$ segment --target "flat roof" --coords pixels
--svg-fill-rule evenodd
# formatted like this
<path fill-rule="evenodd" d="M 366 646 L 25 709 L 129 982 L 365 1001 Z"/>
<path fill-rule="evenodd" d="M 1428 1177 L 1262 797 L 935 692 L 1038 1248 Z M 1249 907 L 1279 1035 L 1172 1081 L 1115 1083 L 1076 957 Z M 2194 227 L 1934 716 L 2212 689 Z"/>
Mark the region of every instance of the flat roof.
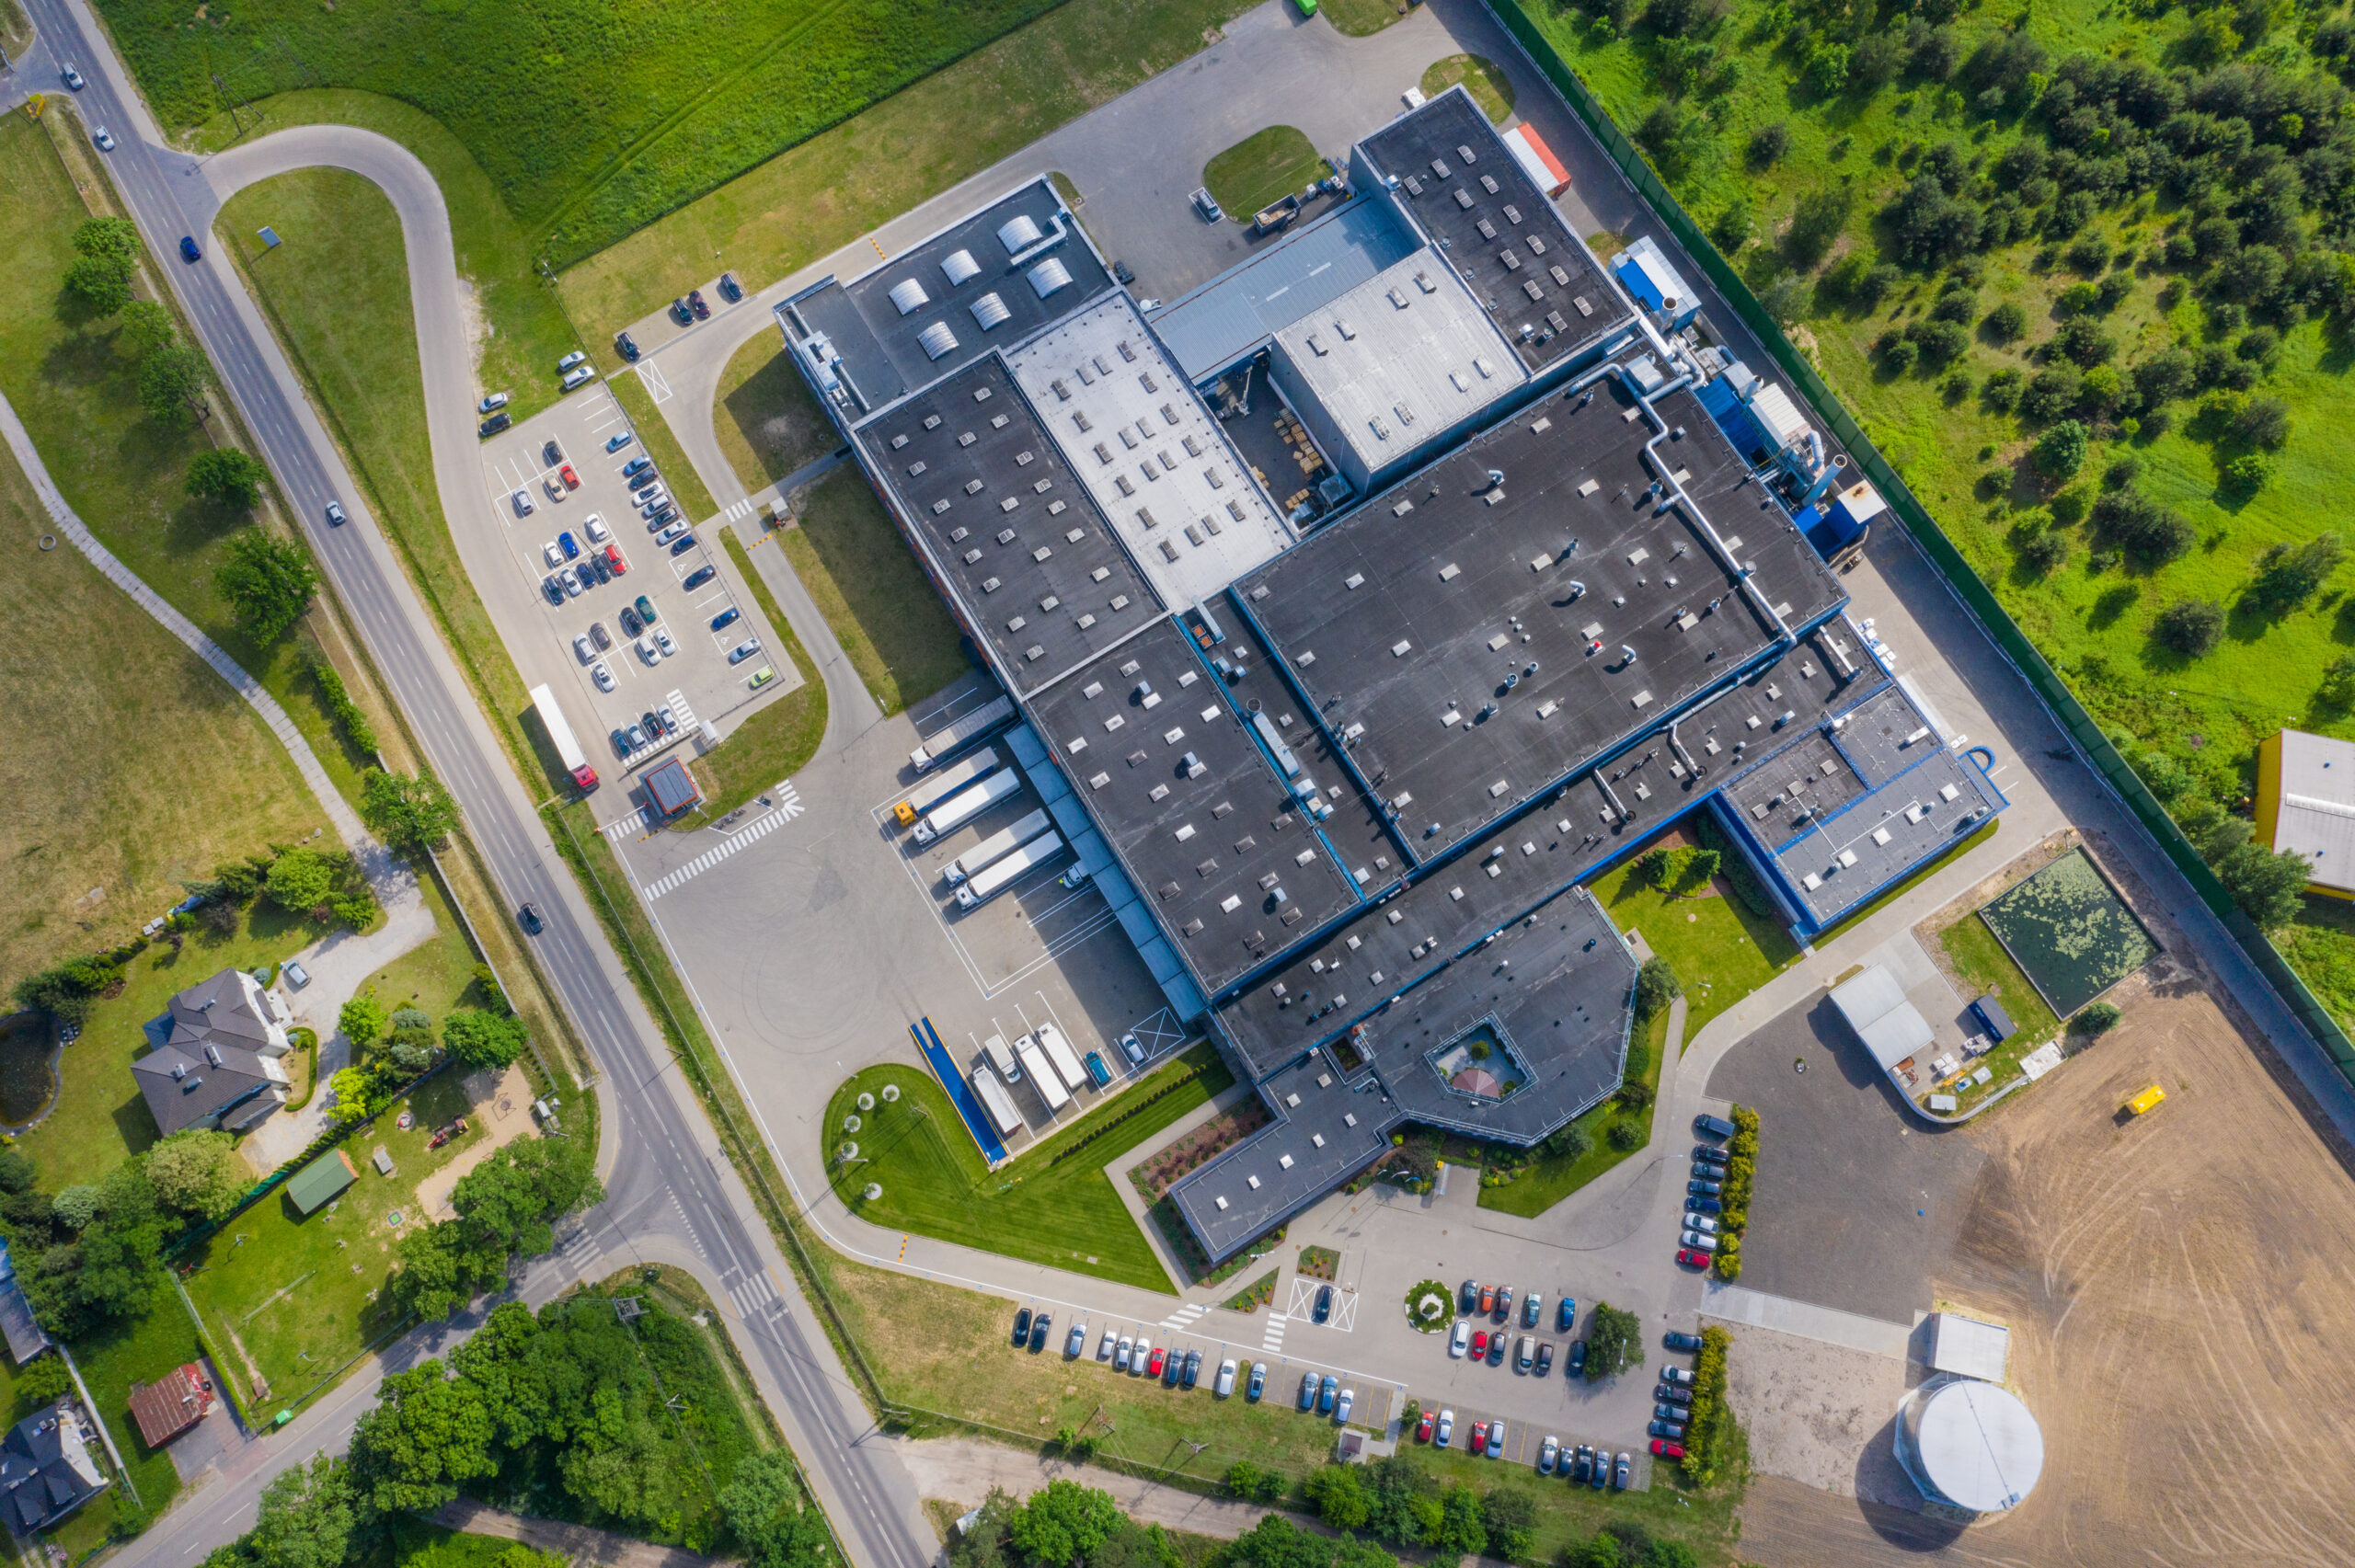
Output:
<path fill-rule="evenodd" d="M 2355 742 L 2286 728 L 2279 733 L 2279 767 L 2274 830 L 2269 849 L 2304 854 L 2312 863 L 2312 883 L 2339 889 L 2355 888 Z"/>
<path fill-rule="evenodd" d="M 1619 375 L 1524 409 L 1235 585 L 1235 603 L 1258 622 L 1326 724 L 1348 744 L 1358 769 L 1398 815 L 1410 853 L 1427 861 L 1452 849 L 1668 715 L 1772 647 L 1775 629 L 1737 583 L 1683 504 L 1655 502 L 1649 422 Z M 1673 431 L 1661 454 L 1768 602 L 1796 629 L 1828 615 L 1844 599 L 1837 582 L 1687 393 L 1676 392 L 1657 404 Z"/>
<path fill-rule="evenodd" d="M 2004 1382 L 2006 1369 L 2009 1329 L 1948 1310 L 1935 1314 L 1932 1324 L 1930 1364 L 1934 1370 L 1951 1372 L 1996 1383 Z"/>
<path fill-rule="evenodd" d="M 1294 931 L 1314 931 L 1358 904 L 1352 884 L 1298 807 L 1297 800 L 1177 624 L 1165 620 L 1030 700 L 1039 731 L 1205 992 L 1214 992 L 1281 947 Z"/>
<path fill-rule="evenodd" d="M 1258 247 L 1251 258 L 1155 312 L 1152 324 L 1189 380 L 1199 381 L 1235 363 L 1284 327 L 1417 250 L 1420 240 L 1399 220 L 1388 200 L 1373 196 L 1357 199 Z"/>
<path fill-rule="evenodd" d="M 1537 371 L 1558 361 L 1632 318 L 1630 308 L 1548 199 L 1531 180 L 1469 95 L 1459 84 L 1358 143 L 1378 173 L 1399 178 L 1396 194 L 1407 215 L 1443 251 L 1529 370 Z"/>
<path fill-rule="evenodd" d="M 831 279 L 779 308 L 779 315 L 827 338 L 856 395 L 844 418 L 853 424 L 942 376 L 954 372 L 1002 346 L 1015 343 L 1111 286 L 1110 276 L 1047 178 L 1042 176 L 846 283 Z"/>
<path fill-rule="evenodd" d="M 658 812 L 667 817 L 692 807 L 701 796 L 688 771 L 678 758 L 672 756 L 643 774 L 644 784 Z"/>
<path fill-rule="evenodd" d="M 896 406 L 855 432 L 867 469 L 902 501 L 901 513 L 965 621 L 988 647 L 1005 681 L 1019 693 L 1037 690 L 1160 618 L 1161 603 L 996 357 L 993 355 Z"/>
<path fill-rule="evenodd" d="M 1178 608 L 1198 602 L 1285 549 L 1294 538 L 1125 293 L 1117 292 L 1050 327 L 1006 358 L 1013 373 L 1062 452 L 1166 604 Z"/>
<path fill-rule="evenodd" d="M 1394 467 L 1429 442 L 1520 391 L 1529 378 L 1488 315 L 1434 249 L 1421 248 L 1275 333 L 1275 345 L 1368 473 Z"/>
<path fill-rule="evenodd" d="M 1172 1187 L 1169 1196 L 1213 1260 L 1223 1257 L 1317 1199 L 1379 1157 L 1388 1146 L 1388 1130 L 1403 1118 L 1374 1075 L 1363 1072 L 1348 1081 L 1321 1052 L 1262 1084 L 1262 1094 L 1278 1119 Z"/>

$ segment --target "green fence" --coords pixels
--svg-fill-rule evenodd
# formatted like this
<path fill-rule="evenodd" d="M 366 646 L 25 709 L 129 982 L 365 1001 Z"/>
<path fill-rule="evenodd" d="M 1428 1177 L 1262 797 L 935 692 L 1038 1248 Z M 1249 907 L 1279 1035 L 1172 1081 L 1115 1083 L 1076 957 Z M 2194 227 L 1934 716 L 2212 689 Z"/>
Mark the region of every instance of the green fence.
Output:
<path fill-rule="evenodd" d="M 1515 0 L 1488 0 L 1491 10 L 1762 344 L 1904 524 L 1909 533 L 2004 655 L 2034 689 L 2090 763 L 2153 836 L 2212 913 L 2351 1084 L 2355 1084 L 2355 1046 L 2328 1008 L 2305 985 L 2262 931 L 2243 912 L 2147 787 L 2011 617 L 1809 363 L 1796 349 L 1577 75 Z"/>

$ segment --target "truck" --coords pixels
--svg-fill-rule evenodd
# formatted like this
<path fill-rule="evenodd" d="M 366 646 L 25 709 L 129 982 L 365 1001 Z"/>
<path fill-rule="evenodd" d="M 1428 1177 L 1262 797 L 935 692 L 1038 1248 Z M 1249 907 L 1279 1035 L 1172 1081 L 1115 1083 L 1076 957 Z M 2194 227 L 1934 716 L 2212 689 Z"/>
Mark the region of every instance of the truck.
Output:
<path fill-rule="evenodd" d="M 893 808 L 895 818 L 902 826 L 913 823 L 934 806 L 999 765 L 999 760 L 994 749 L 985 747 L 974 754 L 956 763 L 896 804 Z"/>
<path fill-rule="evenodd" d="M 1059 856 L 1066 847 L 1059 836 L 1051 832 L 1034 841 L 993 864 L 956 889 L 956 901 L 961 910 L 973 910 L 1007 887 L 1020 876 Z"/>
<path fill-rule="evenodd" d="M 1527 177 L 1549 198 L 1558 197 L 1570 186 L 1571 178 L 1566 168 L 1532 126 L 1524 124 L 1505 132 L 1502 138 L 1510 153 Z"/>
<path fill-rule="evenodd" d="M 1043 808 L 1028 814 L 1013 825 L 988 838 L 950 863 L 944 873 L 947 882 L 953 887 L 1046 831 L 1051 824 L 1050 816 Z"/>
<path fill-rule="evenodd" d="M 549 686 L 544 684 L 532 688 L 531 696 L 541 721 L 575 785 L 583 792 L 593 791 L 599 784 L 598 775 L 589 762 L 568 722 L 565 718 Z"/>
<path fill-rule="evenodd" d="M 1087 1087 L 1089 1081 L 1076 1054 L 1057 1026 L 1051 1023 L 1040 1024 L 1033 1036 L 1063 1082 L 1074 1091 Z"/>
<path fill-rule="evenodd" d="M 1032 1036 L 1026 1035 L 1017 1040 L 1015 1049 L 1034 1087 L 1051 1112 L 1058 1112 L 1070 1103 L 1070 1096 Z"/>
<path fill-rule="evenodd" d="M 1022 1076 L 1021 1070 L 1012 1051 L 1002 1036 L 994 1034 L 984 1042 L 983 1050 L 990 1062 L 1008 1083 L 1020 1082 Z"/>
<path fill-rule="evenodd" d="M 959 717 L 911 752 L 911 764 L 919 773 L 927 772 L 968 744 L 994 731 L 1013 716 L 1014 707 L 1010 697 L 1002 695 L 992 702 Z"/>
<path fill-rule="evenodd" d="M 917 844 L 927 844 L 974 818 L 995 804 L 1009 799 L 1023 787 L 1023 779 L 1017 771 L 1009 766 L 992 774 L 932 808 L 915 826 L 913 837 Z"/>
<path fill-rule="evenodd" d="M 1264 235 L 1279 232 L 1290 224 L 1297 216 L 1302 209 L 1301 198 L 1296 194 L 1289 194 L 1255 213 L 1253 227 L 1255 233 Z"/>
<path fill-rule="evenodd" d="M 972 1073 L 972 1082 L 979 1096 L 1003 1136 L 1010 1137 L 1022 1130 L 1025 1125 L 1006 1087 L 989 1067 L 979 1067 Z"/>

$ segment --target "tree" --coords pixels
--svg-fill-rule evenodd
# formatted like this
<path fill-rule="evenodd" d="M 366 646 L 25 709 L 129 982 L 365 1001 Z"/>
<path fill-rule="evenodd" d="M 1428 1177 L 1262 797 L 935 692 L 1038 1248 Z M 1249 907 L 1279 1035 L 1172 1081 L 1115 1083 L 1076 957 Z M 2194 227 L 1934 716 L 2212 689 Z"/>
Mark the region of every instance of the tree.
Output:
<path fill-rule="evenodd" d="M 143 409 L 160 424 L 178 424 L 187 414 L 202 412 L 200 397 L 209 374 L 209 364 L 201 350 L 175 339 L 151 349 L 140 359 L 140 399 Z"/>
<path fill-rule="evenodd" d="M 451 1055 L 469 1067 L 504 1070 L 517 1059 L 526 1045 L 526 1031 L 521 1020 L 474 1008 L 458 1008 L 444 1016 L 442 1044 Z"/>
<path fill-rule="evenodd" d="M 831 1539 L 819 1510 L 805 1505 L 798 1469 L 789 1454 L 778 1448 L 752 1455 L 740 1461 L 729 1485 L 721 1493 L 718 1503 L 731 1532 L 745 1548 L 754 1568 L 816 1568 L 833 1562 Z"/>
<path fill-rule="evenodd" d="M 190 464 L 185 484 L 186 492 L 192 498 L 212 500 L 247 510 L 259 503 L 261 483 L 270 476 L 266 465 L 251 454 L 236 448 L 219 448 L 201 452 Z"/>
<path fill-rule="evenodd" d="M 128 263 L 135 263 L 141 250 L 141 244 L 135 224 L 129 219 L 121 217 L 92 217 L 78 225 L 71 238 L 73 247 L 78 255 Z"/>
<path fill-rule="evenodd" d="M 2072 419 L 2058 422 L 2046 430 L 2031 450 L 2031 461 L 2039 473 L 2051 479 L 2064 480 L 2075 474 L 2085 460 L 2088 446 L 2088 433 L 2083 424 Z"/>
<path fill-rule="evenodd" d="M 413 857 L 438 846 L 458 826 L 458 810 L 449 792 L 429 773 L 411 777 L 370 768 L 363 776 L 361 814 L 368 828 L 391 847 Z"/>
<path fill-rule="evenodd" d="M 377 998 L 372 986 L 356 994 L 345 1002 L 338 1015 L 338 1028 L 350 1042 L 356 1051 L 363 1051 L 383 1037 L 390 1023 L 389 1013 Z"/>
<path fill-rule="evenodd" d="M 2225 619 L 2223 608 L 2212 600 L 2194 598 L 2177 601 L 2161 611 L 2153 623 L 2153 635 L 2165 647 L 2185 657 L 2196 658 L 2212 650 L 2221 637 Z"/>
<path fill-rule="evenodd" d="M 2259 927 L 2270 931 L 2290 923 L 2299 912 L 2301 893 L 2314 873 L 2310 861 L 2292 852 L 2272 853 L 2255 843 L 2246 841 L 2216 860 L 2214 868 L 2218 877 L 2241 909 Z"/>
<path fill-rule="evenodd" d="M 61 1356 L 41 1356 L 17 1372 L 14 1379 L 16 1401 L 15 1416 L 19 1419 L 49 1406 L 75 1392 L 71 1377 Z"/>
<path fill-rule="evenodd" d="M 2278 614 L 2298 607 L 2317 593 L 2345 558 L 2345 548 L 2338 533 L 2326 531 L 2296 547 L 2281 542 L 2272 544 L 2259 556 L 2251 592 L 2262 605 Z"/>
<path fill-rule="evenodd" d="M 2193 538 L 2191 525 L 2178 514 L 2154 501 L 2138 490 L 2131 487 L 2099 497 L 2089 514 L 2095 533 L 2116 544 L 2146 564 L 2157 566 L 2175 558 L 2189 547 Z"/>
<path fill-rule="evenodd" d="M 364 1120 L 374 1112 L 372 1077 L 366 1070 L 357 1068 L 346 1068 L 335 1072 L 328 1086 L 333 1099 L 331 1113 L 339 1125 L 348 1125 Z"/>
<path fill-rule="evenodd" d="M 1042 1568 L 1059 1568 L 1078 1563 L 1095 1551 L 1122 1521 L 1118 1506 L 1107 1493 L 1057 1478 L 1012 1515 L 1007 1534 L 1015 1546 Z"/>
<path fill-rule="evenodd" d="M 1999 304 L 1988 313 L 1982 323 L 1982 330 L 1991 340 L 2000 344 L 2006 344 L 2016 340 L 2025 333 L 2027 326 L 2025 312 L 2017 303 L 2007 302 Z"/>
<path fill-rule="evenodd" d="M 451 1198 L 470 1245 L 495 1246 L 504 1254 L 536 1255 L 551 1249 L 554 1238 L 550 1221 L 557 1215 L 601 1201 L 603 1194 L 590 1167 L 588 1151 L 568 1139 L 536 1139 L 508 1145 L 457 1182 Z"/>
<path fill-rule="evenodd" d="M 2232 415 L 2228 423 L 2232 436 L 2248 446 L 2277 450 L 2287 441 L 2289 433 L 2289 408 L 2283 401 L 2271 397 L 2251 397 Z"/>
<path fill-rule="evenodd" d="M 1361 1482 L 1355 1466 L 1334 1463 L 1309 1475 L 1304 1488 L 1324 1523 L 1336 1529 L 1354 1529 L 1363 1528 L 1371 1515 L 1372 1502 Z"/>
<path fill-rule="evenodd" d="M 80 256 L 68 265 L 64 277 L 65 290 L 95 315 L 103 316 L 115 315 L 132 303 L 132 265 L 109 258 Z"/>
<path fill-rule="evenodd" d="M 231 536 L 224 563 L 215 570 L 214 586 L 229 602 L 238 628 L 258 645 L 269 645 L 283 634 L 305 611 L 317 588 L 318 577 L 308 552 L 295 541 L 277 538 L 256 526 Z"/>
<path fill-rule="evenodd" d="M 1589 1130 L 1573 1122 L 1564 1126 L 1544 1140 L 1544 1149 L 1548 1155 L 1566 1161 L 1575 1161 L 1591 1150 L 1593 1139 Z"/>
<path fill-rule="evenodd" d="M 1612 1308 L 1608 1303 L 1598 1302 L 1589 1329 L 1586 1376 L 1589 1381 L 1599 1381 L 1642 1364 L 1641 1322 L 1635 1313 Z"/>
<path fill-rule="evenodd" d="M 491 1453 L 492 1427 L 479 1391 L 470 1381 L 447 1378 L 440 1359 L 429 1359 L 412 1370 L 385 1378 L 376 1407 L 361 1417 L 352 1434 L 350 1455 L 356 1496 L 378 1513 L 428 1513 L 453 1500 L 465 1482 L 490 1477 L 498 1469 Z"/>
<path fill-rule="evenodd" d="M 1476 1554 L 1484 1553 L 1488 1544 L 1478 1494 L 1474 1488 L 1456 1482 L 1444 1486 L 1439 1499 L 1440 1516 L 1437 1531 L 1429 1543 L 1453 1554 Z"/>
<path fill-rule="evenodd" d="M 95 1185 L 76 1184 L 64 1188 L 57 1194 L 52 1204 L 52 1212 L 58 1221 L 75 1231 L 85 1229 L 96 1219 L 101 1201 L 99 1189 Z"/>
<path fill-rule="evenodd" d="M 397 1044 L 408 1044 L 431 1047 L 434 1042 L 433 1030 L 431 1017 L 423 1010 L 411 1005 L 405 1005 L 393 1011 L 388 1021 L 390 1040 Z"/>
<path fill-rule="evenodd" d="M 163 1236 L 169 1224 L 147 1179 L 142 1158 L 117 1166 L 98 1185 L 97 1211 L 75 1242 L 52 1245 L 42 1254 L 28 1290 L 44 1324 L 69 1334 L 90 1332 L 110 1319 L 139 1315 L 153 1302 Z"/>
<path fill-rule="evenodd" d="M 263 1568 L 343 1568 L 362 1516 L 349 1466 L 341 1459 L 323 1453 L 314 1456 L 307 1468 L 299 1465 L 280 1472 L 262 1488 L 256 1525 L 245 1540 L 254 1561 Z"/>
<path fill-rule="evenodd" d="M 1694 851 L 1687 862 L 1680 883 L 1686 887 L 1706 887 L 1718 873 L 1722 864 L 1722 855 L 1716 849 L 1703 848 Z"/>
<path fill-rule="evenodd" d="M 495 1249 L 487 1253 L 469 1249 L 460 1226 L 452 1221 L 408 1230 L 396 1245 L 400 1267 L 389 1286 L 409 1310 L 429 1322 L 445 1319 L 478 1292 L 503 1283 L 505 1253 Z"/>
<path fill-rule="evenodd" d="M 1786 254 L 1795 266 L 1809 269 L 1821 261 L 1842 232 L 1852 210 L 1853 193 L 1844 185 L 1810 190 L 1798 198 L 1783 244 Z"/>
<path fill-rule="evenodd" d="M 2086 1036 L 2099 1036 L 2115 1026 L 2121 1017 L 2121 1012 L 2115 1004 L 2105 1001 L 2095 1001 L 2082 1008 L 2070 1021 L 2070 1031 Z"/>
<path fill-rule="evenodd" d="M 1532 1554 L 1537 1514 L 1534 1502 L 1526 1492 L 1499 1487 L 1489 1492 L 1483 1500 L 1483 1520 L 1492 1553 L 1509 1560 L 1524 1560 Z"/>
<path fill-rule="evenodd" d="M 1778 120 L 1764 125 L 1753 132 L 1746 147 L 1746 160 L 1753 170 L 1763 170 L 1780 161 L 1789 146 L 1789 133 L 1786 122 Z"/>
<path fill-rule="evenodd" d="M 1647 884 L 1656 888 L 1664 888 L 1667 885 L 1672 862 L 1671 852 L 1666 847 L 1655 847 L 1640 858 L 1637 864 L 1637 872 Z"/>
<path fill-rule="evenodd" d="M 2332 659 L 2325 668 L 2317 693 L 2319 701 L 2327 707 L 2343 710 L 2355 704 L 2355 656 L 2340 655 Z"/>
<path fill-rule="evenodd" d="M 176 325 L 170 311 L 164 305 L 154 301 L 133 300 L 122 307 L 120 332 L 121 341 L 137 356 L 143 358 L 155 349 L 174 340 L 177 335 Z"/>
<path fill-rule="evenodd" d="M 146 1162 L 148 1178 L 159 1201 L 168 1207 L 201 1219 L 216 1220 L 226 1216 L 254 1182 L 253 1171 L 236 1151 L 231 1134 L 191 1127 L 165 1139 L 149 1152 Z"/>
<path fill-rule="evenodd" d="M 1619 1104 L 1632 1111 L 1641 1111 L 1653 1103 L 1655 1092 L 1651 1084 L 1640 1079 L 1631 1079 L 1622 1083 L 1614 1095 Z"/>
<path fill-rule="evenodd" d="M 1656 956 L 1641 965 L 1636 983 L 1635 1011 L 1638 1020 L 1647 1021 L 1683 994 L 1680 981 L 1667 958 Z"/>

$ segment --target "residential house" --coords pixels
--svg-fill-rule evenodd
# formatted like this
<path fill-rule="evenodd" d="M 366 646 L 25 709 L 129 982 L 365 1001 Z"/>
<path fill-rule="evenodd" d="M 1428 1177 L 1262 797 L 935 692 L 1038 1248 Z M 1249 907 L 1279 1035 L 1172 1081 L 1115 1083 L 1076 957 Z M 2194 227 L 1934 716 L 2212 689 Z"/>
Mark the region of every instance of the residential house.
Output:
<path fill-rule="evenodd" d="M 292 1047 L 286 1029 L 292 1018 L 283 999 L 242 970 L 225 969 L 206 981 L 174 995 L 167 1012 L 144 1027 L 154 1049 L 132 1063 L 132 1070 L 161 1133 L 167 1137 L 191 1127 L 214 1127 L 234 1132 L 247 1131 L 284 1104 L 292 1084 L 280 1060 Z"/>
<path fill-rule="evenodd" d="M 67 1399 L 46 1408 L 18 1423 L 0 1443 L 0 1503 L 12 1530 L 20 1536 L 45 1528 L 80 1505 L 109 1484 L 90 1449 L 94 1436 L 75 1402 Z"/>

